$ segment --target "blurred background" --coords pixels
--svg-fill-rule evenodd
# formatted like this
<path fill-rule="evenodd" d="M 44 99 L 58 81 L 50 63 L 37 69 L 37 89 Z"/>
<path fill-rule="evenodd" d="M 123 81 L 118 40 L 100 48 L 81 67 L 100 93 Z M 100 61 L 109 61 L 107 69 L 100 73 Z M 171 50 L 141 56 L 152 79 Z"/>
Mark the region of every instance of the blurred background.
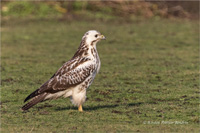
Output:
<path fill-rule="evenodd" d="M 1 83 L 1 125 L 0 132 L 66 132 L 179 132 L 199 132 L 199 40 L 199 1 L 138 1 L 140 0 L 128 1 L 121 0 L 115 1 L 21 1 L 16 0 L 8 1 L 4 0 L 1 4 Z M 53 100 L 49 102 L 45 102 L 35 106 L 28 113 L 21 113 L 21 109 L 25 97 L 45 82 L 67 61 L 73 56 L 79 45 L 82 37 L 87 30 L 96 29 L 106 36 L 106 41 L 102 41 L 98 43 L 98 52 L 101 59 L 101 69 L 94 82 L 87 92 L 87 101 L 84 105 L 85 113 L 78 113 L 69 100 L 63 99 Z M 159 122 L 164 121 L 174 122 L 179 121 L 183 124 L 150 124 L 146 125 L 144 122 L 152 121 Z"/>
<path fill-rule="evenodd" d="M 35 17 L 46 18 L 53 17 L 53 18 L 57 17 L 63 19 L 87 19 L 91 18 L 108 20 L 113 19 L 117 17 L 121 17 L 127 20 L 134 19 L 139 17 L 146 18 L 157 18 L 155 19 L 164 18 L 177 18 L 198 19 L 199 7 L 199 1 L 145 1 L 141 1 L 137 0 L 133 1 L 126 1 L 122 0 L 112 1 L 21 1 L 21 2 L 13 0 L 11 1 L 3 1 L 1 4 L 1 9 L 2 17 Z"/>

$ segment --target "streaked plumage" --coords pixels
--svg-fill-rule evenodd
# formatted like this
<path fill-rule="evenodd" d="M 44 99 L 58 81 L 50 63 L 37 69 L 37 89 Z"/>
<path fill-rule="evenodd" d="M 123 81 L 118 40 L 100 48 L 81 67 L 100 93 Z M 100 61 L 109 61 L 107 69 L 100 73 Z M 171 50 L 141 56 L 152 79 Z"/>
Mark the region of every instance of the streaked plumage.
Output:
<path fill-rule="evenodd" d="M 61 97 L 71 97 L 72 99 L 72 103 L 77 106 L 79 107 L 79 111 L 82 111 L 82 105 L 85 101 L 86 97 L 86 92 L 87 88 L 91 85 L 96 75 L 99 71 L 100 67 L 100 61 L 96 47 L 97 42 L 101 40 L 106 38 L 98 32 L 98 31 L 93 30 L 89 30 L 91 31 L 86 32 L 82 38 L 82 40 L 79 47 L 77 51 L 72 58 L 72 59 L 67 62 L 46 82 L 38 89 L 36 90 L 27 97 L 24 101 L 25 102 L 30 99 L 32 100 L 26 104 L 22 107 L 22 110 L 27 110 L 36 104 L 43 101 L 51 99 L 55 99 Z"/>

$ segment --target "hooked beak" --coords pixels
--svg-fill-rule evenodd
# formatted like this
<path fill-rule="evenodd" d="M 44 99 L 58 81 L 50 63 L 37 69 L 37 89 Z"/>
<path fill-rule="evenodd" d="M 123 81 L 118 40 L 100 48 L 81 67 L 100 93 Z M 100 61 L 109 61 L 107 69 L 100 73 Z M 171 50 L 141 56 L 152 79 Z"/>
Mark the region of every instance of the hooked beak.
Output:
<path fill-rule="evenodd" d="M 106 40 L 106 37 L 103 35 L 101 35 L 100 38 L 102 40 Z"/>

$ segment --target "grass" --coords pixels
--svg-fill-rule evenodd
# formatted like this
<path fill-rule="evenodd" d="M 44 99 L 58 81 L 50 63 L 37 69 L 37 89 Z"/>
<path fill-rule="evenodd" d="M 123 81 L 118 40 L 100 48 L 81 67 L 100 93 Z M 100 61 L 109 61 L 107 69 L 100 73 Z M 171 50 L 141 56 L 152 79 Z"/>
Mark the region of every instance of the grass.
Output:
<path fill-rule="evenodd" d="M 127 23 L 94 21 L 73 21 L 43 20 L 15 19 L 11 21 L 7 20 L 2 20 L 1 34 L 1 73 L 2 88 L 1 91 L 1 132 L 86 132 L 165 132 L 197 132 L 199 129 L 199 69 L 198 65 L 199 57 L 198 53 L 199 51 L 199 35 L 198 22 L 194 21 L 182 20 L 136 21 Z M 90 29 L 94 29 L 98 30 L 106 36 L 108 40 L 98 43 L 98 50 L 101 60 L 101 69 L 94 82 L 87 92 L 87 101 L 82 108 L 86 111 L 80 114 L 75 106 L 74 108 L 69 99 L 60 98 L 56 100 L 48 101 L 39 104 L 30 109 L 29 112 L 22 113 L 20 109 L 26 96 L 36 89 L 53 75 L 61 65 L 72 57 L 79 45 L 82 35 Z"/>

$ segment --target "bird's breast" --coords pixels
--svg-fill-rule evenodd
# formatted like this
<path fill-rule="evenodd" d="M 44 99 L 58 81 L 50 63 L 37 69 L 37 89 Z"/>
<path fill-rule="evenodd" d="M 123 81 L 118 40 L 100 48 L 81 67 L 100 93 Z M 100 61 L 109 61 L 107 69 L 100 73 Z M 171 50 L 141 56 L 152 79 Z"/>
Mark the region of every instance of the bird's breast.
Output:
<path fill-rule="evenodd" d="M 94 73 L 96 76 L 96 73 L 98 73 L 100 69 L 100 65 L 101 65 L 100 59 L 96 48 L 90 48 L 87 52 L 89 56 L 89 57 L 92 61 L 93 64 L 95 64 L 95 69 Z"/>

